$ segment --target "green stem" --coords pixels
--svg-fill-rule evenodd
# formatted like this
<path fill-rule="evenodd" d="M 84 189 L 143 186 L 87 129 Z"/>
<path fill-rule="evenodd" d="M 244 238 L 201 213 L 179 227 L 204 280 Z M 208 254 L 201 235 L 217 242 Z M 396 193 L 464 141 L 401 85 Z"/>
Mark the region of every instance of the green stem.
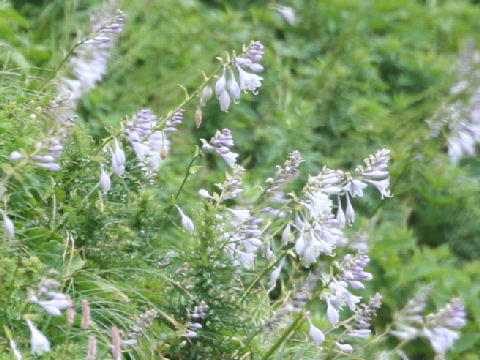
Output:
<path fill-rule="evenodd" d="M 185 175 L 181 184 L 171 203 L 166 210 L 165 214 L 160 225 L 160 229 L 159 231 L 161 234 L 166 224 L 166 221 L 170 214 L 173 208 L 176 204 L 178 199 L 181 194 L 186 183 L 190 175 L 190 172 L 193 165 L 195 161 L 203 155 L 201 152 L 193 157 L 188 165 Z"/>
<path fill-rule="evenodd" d="M 276 351 L 286 339 L 300 324 L 300 323 L 303 319 L 304 314 L 302 313 L 298 314 L 296 318 L 292 323 L 284 332 L 280 337 L 264 356 L 263 355 L 262 360 L 266 360 L 270 358 Z"/>

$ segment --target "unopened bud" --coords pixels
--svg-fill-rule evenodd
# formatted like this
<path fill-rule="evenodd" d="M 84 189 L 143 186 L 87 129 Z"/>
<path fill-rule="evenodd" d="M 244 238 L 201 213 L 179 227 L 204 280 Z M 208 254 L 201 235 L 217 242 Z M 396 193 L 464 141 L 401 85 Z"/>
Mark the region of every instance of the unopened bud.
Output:
<path fill-rule="evenodd" d="M 162 143 L 161 154 L 161 159 L 164 160 L 167 158 L 168 154 L 167 148 L 164 143 L 163 145 Z"/>
<path fill-rule="evenodd" d="M 201 126 L 202 120 L 202 110 L 200 106 L 197 106 L 195 113 L 195 123 L 197 128 L 199 128 Z"/>

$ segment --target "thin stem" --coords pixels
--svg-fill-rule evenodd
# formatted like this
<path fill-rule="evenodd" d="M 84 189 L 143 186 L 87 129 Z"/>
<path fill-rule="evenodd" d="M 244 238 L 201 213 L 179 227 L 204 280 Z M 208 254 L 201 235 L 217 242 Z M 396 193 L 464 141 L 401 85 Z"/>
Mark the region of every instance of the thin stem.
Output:
<path fill-rule="evenodd" d="M 302 321 L 304 316 L 304 312 L 298 314 L 296 318 L 292 323 L 284 332 L 280 337 L 264 356 L 263 355 L 262 360 L 266 360 L 270 358 L 276 351 L 290 334 L 299 326 L 301 321 Z"/>
<path fill-rule="evenodd" d="M 166 224 L 166 221 L 170 214 L 173 208 L 176 204 L 178 199 L 181 194 L 186 183 L 189 177 L 191 172 L 191 168 L 197 159 L 201 157 L 204 154 L 200 153 L 193 157 L 188 165 L 185 175 L 180 186 L 172 200 L 172 202 L 168 207 L 160 225 L 160 229 L 159 231 L 161 234 Z"/>

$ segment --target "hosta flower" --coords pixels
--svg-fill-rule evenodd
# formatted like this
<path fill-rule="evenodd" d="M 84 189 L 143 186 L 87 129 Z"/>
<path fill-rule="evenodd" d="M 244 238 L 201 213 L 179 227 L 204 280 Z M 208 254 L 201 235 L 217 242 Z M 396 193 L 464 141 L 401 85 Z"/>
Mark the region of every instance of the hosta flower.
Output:
<path fill-rule="evenodd" d="M 15 233 L 15 229 L 14 224 L 7 215 L 5 211 L 1 210 L 0 209 L 1 215 L 2 213 L 3 219 L 4 229 L 8 239 L 11 240 L 14 238 Z"/>
<path fill-rule="evenodd" d="M 435 313 L 427 315 L 426 324 L 422 330 L 422 335 L 429 339 L 433 349 L 438 354 L 445 354 L 453 345 L 460 336 L 460 334 L 458 330 L 466 325 L 466 311 L 462 300 L 458 298 L 454 298 L 442 309 Z"/>
<path fill-rule="evenodd" d="M 390 188 L 390 179 L 388 176 L 386 179 L 380 180 L 368 180 L 366 179 L 365 181 L 374 186 L 375 186 L 380 193 L 381 195 L 382 200 L 386 197 L 393 197 L 391 196 L 389 186 Z"/>
<path fill-rule="evenodd" d="M 351 225 L 355 222 L 355 212 L 352 205 L 351 204 L 350 198 L 348 194 L 346 194 L 346 200 L 347 204 L 346 209 L 346 219 L 348 224 Z"/>
<path fill-rule="evenodd" d="M 221 156 L 226 161 L 228 165 L 233 169 L 236 164 L 236 159 L 239 155 L 230 151 L 234 144 L 233 138 L 230 130 L 226 129 L 221 130 L 223 131 L 216 131 L 215 136 L 211 138 L 210 142 L 208 142 L 204 139 L 201 140 L 203 144 L 202 149 L 206 151 L 211 151 L 215 152 Z"/>
<path fill-rule="evenodd" d="M 227 83 L 227 87 L 231 97 L 234 102 L 237 103 L 240 97 L 240 87 L 238 83 L 232 70 L 230 68 L 230 77 Z"/>
<path fill-rule="evenodd" d="M 212 97 L 213 93 L 213 92 L 212 88 L 208 85 L 206 85 L 203 89 L 201 94 L 200 101 L 202 105 L 206 105 L 204 104 Z"/>
<path fill-rule="evenodd" d="M 295 10 L 292 7 L 279 5 L 274 8 L 283 16 L 283 17 L 287 22 L 290 25 L 294 26 L 296 23 L 296 14 Z"/>
<path fill-rule="evenodd" d="M 187 216 L 186 216 L 180 208 L 181 207 L 175 206 L 177 209 L 181 217 L 182 225 L 183 229 L 190 232 L 193 232 L 195 227 L 193 221 Z"/>
<path fill-rule="evenodd" d="M 335 345 L 343 352 L 350 353 L 354 350 L 353 349 L 352 345 L 348 344 L 344 344 L 337 342 L 335 342 Z"/>
<path fill-rule="evenodd" d="M 246 221 L 250 216 L 250 210 L 246 209 L 227 209 L 233 216 L 236 221 L 240 224 Z"/>
<path fill-rule="evenodd" d="M 236 105 L 239 101 L 242 90 L 251 92 L 257 94 L 257 90 L 261 85 L 262 77 L 246 71 L 248 69 L 254 72 L 259 72 L 263 71 L 263 67 L 259 62 L 263 60 L 264 50 L 264 46 L 258 41 L 252 41 L 249 46 L 242 55 L 234 58 L 232 62 L 224 64 L 221 76 L 218 79 L 215 84 L 215 93 L 219 101 L 220 107 L 222 111 L 227 111 L 230 107 L 232 100 Z M 204 105 L 212 94 L 212 90 L 208 84 L 203 89 L 200 98 L 200 105 Z M 235 73 L 238 72 L 238 81 Z M 227 70 L 229 76 L 227 81 Z"/>
<path fill-rule="evenodd" d="M 420 325 L 423 324 L 424 320 L 422 313 L 426 308 L 429 296 L 433 286 L 426 286 L 413 298 L 409 299 L 405 307 L 395 314 L 393 324 L 393 328 L 390 332 L 392 335 L 402 340 L 410 340 L 416 337 L 420 334 Z"/>
<path fill-rule="evenodd" d="M 270 276 L 270 285 L 274 287 L 279 277 L 283 266 L 285 262 L 285 258 L 282 258 L 279 264 L 272 272 Z"/>
<path fill-rule="evenodd" d="M 240 66 L 236 66 L 239 74 L 240 90 L 249 91 L 253 93 L 255 95 L 259 93 L 256 89 L 262 86 L 261 82 L 263 79 L 261 76 L 244 71 Z"/>
<path fill-rule="evenodd" d="M 224 65 L 223 70 L 223 72 L 221 76 L 217 81 L 215 85 L 215 92 L 218 98 L 224 91 L 227 83 L 226 76 L 226 68 Z"/>
<path fill-rule="evenodd" d="M 35 296 L 30 297 L 30 302 L 36 304 L 40 306 L 49 314 L 53 316 L 61 316 L 61 310 L 67 309 L 70 305 L 70 302 L 66 299 L 58 299 L 44 300 L 40 300 Z"/>
<path fill-rule="evenodd" d="M 354 180 L 349 181 L 345 187 L 344 188 L 345 190 L 349 192 L 352 197 L 363 197 L 363 191 L 368 185 L 356 179 L 352 179 Z"/>
<path fill-rule="evenodd" d="M 327 300 L 327 319 L 329 320 L 330 324 L 335 325 L 339 322 L 339 310 L 332 305 L 330 301 Z"/>
<path fill-rule="evenodd" d="M 16 345 L 16 342 L 12 339 L 10 339 L 10 346 L 14 355 L 17 360 L 22 360 L 22 355 L 20 351 L 18 349 Z"/>
<path fill-rule="evenodd" d="M 301 202 L 309 211 L 311 218 L 315 218 L 320 216 L 323 217 L 331 213 L 332 205 L 332 200 L 326 194 L 321 191 L 314 192 L 308 192 L 306 195 L 308 200 L 304 202 Z"/>
<path fill-rule="evenodd" d="M 30 320 L 27 320 L 27 323 L 30 329 L 31 335 L 31 353 L 34 355 L 41 355 L 45 353 L 46 352 L 50 352 L 50 343 L 48 339 L 40 332 Z"/>
<path fill-rule="evenodd" d="M 287 244 L 294 241 L 294 237 L 291 231 L 291 225 L 289 222 L 285 227 L 282 233 L 281 239 L 283 244 Z"/>
<path fill-rule="evenodd" d="M 105 172 L 104 168 L 104 164 L 102 164 L 100 165 L 101 169 L 100 180 L 99 182 L 101 187 L 104 192 L 108 192 L 111 188 L 111 180 L 109 175 Z"/>
<path fill-rule="evenodd" d="M 337 198 L 338 203 L 337 207 L 338 206 L 336 217 L 336 219 L 340 228 L 344 228 L 344 227 L 346 223 L 346 219 L 345 214 L 342 208 L 340 197 L 339 195 Z"/>
<path fill-rule="evenodd" d="M 315 344 L 317 345 L 321 345 L 325 340 L 325 336 L 323 332 L 320 329 L 313 325 L 313 324 L 309 318 L 308 319 L 310 327 L 310 337 Z"/>
<path fill-rule="evenodd" d="M 230 106 L 230 97 L 227 91 L 225 90 L 223 91 L 222 91 L 218 99 L 219 99 L 219 102 L 221 110 L 226 112 Z"/>
<path fill-rule="evenodd" d="M 13 151 L 10 155 L 11 160 L 12 160 L 16 161 L 24 158 L 24 156 L 18 151 Z"/>
<path fill-rule="evenodd" d="M 116 138 L 114 139 L 115 145 L 115 149 L 110 149 L 111 154 L 112 158 L 112 168 L 115 174 L 120 177 L 124 174 L 125 170 L 126 156 L 123 150 L 120 146 L 117 139 Z"/>
<path fill-rule="evenodd" d="M 112 2 L 94 17 L 91 25 L 91 29 L 93 36 L 83 42 L 75 51 L 75 55 L 70 58 L 69 62 L 70 68 L 73 78 L 69 78 L 65 76 L 60 78 L 60 84 L 58 88 L 59 95 L 69 94 L 70 101 L 75 106 L 83 95 L 94 87 L 103 77 L 106 72 L 108 63 L 114 44 L 115 38 L 122 32 L 126 18 L 125 14 L 121 10 L 117 10 L 113 17 L 115 2 Z"/>

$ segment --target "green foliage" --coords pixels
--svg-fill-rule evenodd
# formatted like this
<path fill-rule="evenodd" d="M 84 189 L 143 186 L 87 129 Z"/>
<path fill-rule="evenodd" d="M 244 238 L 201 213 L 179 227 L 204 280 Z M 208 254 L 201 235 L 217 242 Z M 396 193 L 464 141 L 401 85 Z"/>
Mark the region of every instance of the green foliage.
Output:
<path fill-rule="evenodd" d="M 128 18 L 126 29 L 117 42 L 105 80 L 80 101 L 79 116 L 65 152 L 62 171 L 54 173 L 26 164 L 13 163 L 8 155 L 15 150 L 31 152 L 39 140 L 49 135 L 53 125 L 47 104 L 55 97 L 54 83 L 48 80 L 76 41 L 87 34 L 88 15 L 101 7 L 98 1 L 0 2 L 0 150 L 1 176 L 9 178 L 4 204 L 16 227 L 16 241 L 1 240 L 0 297 L 2 304 L 0 323 L 7 325 L 23 350 L 28 348 L 29 334 L 24 319 L 33 319 L 51 340 L 54 351 L 43 359 L 85 358 L 88 334 L 96 334 L 101 358 L 110 356 L 110 328 L 116 324 L 125 336 L 141 314 L 153 307 L 161 314 L 137 345 L 124 355 L 129 359 L 262 358 L 282 335 L 258 333 L 261 321 L 270 318 L 286 295 L 307 273 L 291 264 L 272 294 L 267 291 L 270 266 L 263 258 L 259 260 L 260 280 L 254 283 L 258 273 L 248 272 L 235 284 L 235 267 L 220 265 L 229 261 L 209 229 L 215 224 L 215 211 L 198 201 L 198 188 L 213 189 L 227 167 L 215 158 L 206 156 L 195 163 L 179 196 L 175 197 L 200 138 L 210 138 L 217 129 L 227 127 L 233 131 L 242 164 L 247 168 L 245 196 L 238 206 L 258 198 L 258 188 L 291 151 L 298 148 L 305 160 L 300 181 L 291 188 L 298 191 L 307 174 L 316 174 L 324 166 L 349 169 L 380 147 L 392 149 L 392 199 L 381 201 L 369 194 L 362 202 L 353 200 L 360 222 L 351 232 L 369 229 L 373 280 L 366 293 L 381 292 L 385 303 L 373 325 L 380 334 L 400 307 L 423 285 L 435 282 L 430 308 L 442 307 L 454 294 L 466 300 L 469 322 L 449 358 L 476 360 L 480 351 L 480 288 L 475 276 L 480 270 L 478 158 L 467 158 L 457 166 L 451 165 L 445 153 L 443 139 L 431 139 L 426 121 L 452 100 L 448 92 L 455 78 L 456 62 L 462 45 L 469 39 L 478 40 L 479 6 L 467 1 L 290 1 L 300 21 L 292 27 L 265 1 L 138 0 L 122 4 Z M 197 130 L 193 122 L 195 106 L 187 106 L 184 124 L 156 178 L 147 180 L 130 149 L 125 180 L 113 182 L 111 192 L 102 195 L 98 184 L 99 164 L 110 156 L 99 149 L 106 137 L 119 133 L 122 120 L 146 106 L 163 116 L 185 99 L 180 84 L 191 93 L 216 66 L 215 58 L 252 40 L 257 38 L 267 45 L 263 88 L 258 95 L 243 95 L 240 103 L 223 114 L 214 100 L 203 108 L 203 125 Z M 81 330 L 79 316 L 72 328 L 67 328 L 63 318 L 50 318 L 28 301 L 51 267 L 60 271 L 63 289 L 75 299 L 89 298 L 93 320 L 89 330 Z M 318 347 L 304 341 L 309 325 L 303 321 L 270 358 L 307 359 L 319 356 Z M 181 337 L 190 312 L 203 300 L 210 306 L 208 325 L 194 341 Z M 181 230 L 180 218 L 171 205 L 179 203 L 198 225 L 195 236 Z M 404 348 L 412 359 L 434 357 L 425 342 L 417 341 Z M 326 327 L 324 305 L 313 303 L 315 324 Z M 6 332 L 0 341 L 1 358 L 11 358 Z M 369 359 L 380 346 L 365 349 L 362 355 Z M 398 344 L 390 339 L 381 345 L 392 348 Z M 177 255 L 166 261 L 171 250 Z M 374 215 L 374 226 L 366 221 Z"/>

